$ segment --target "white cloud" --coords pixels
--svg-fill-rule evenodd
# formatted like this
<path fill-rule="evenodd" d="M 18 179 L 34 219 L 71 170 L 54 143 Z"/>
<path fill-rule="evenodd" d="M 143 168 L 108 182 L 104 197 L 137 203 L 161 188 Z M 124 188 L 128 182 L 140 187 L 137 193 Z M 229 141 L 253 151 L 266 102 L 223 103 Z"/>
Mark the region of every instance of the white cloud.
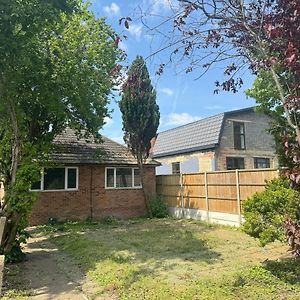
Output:
<path fill-rule="evenodd" d="M 216 110 L 223 109 L 223 107 L 219 105 L 213 105 L 209 106 L 205 106 L 204 109 L 211 110 Z"/>
<path fill-rule="evenodd" d="M 113 119 L 112 119 L 109 117 L 105 117 L 104 120 L 105 124 L 104 127 L 107 128 L 113 125 L 114 122 Z"/>
<path fill-rule="evenodd" d="M 142 33 L 142 25 L 140 24 L 130 24 L 129 27 L 128 32 L 133 36 L 138 39 L 139 39 Z"/>
<path fill-rule="evenodd" d="M 118 15 L 120 12 L 120 7 L 114 2 L 112 2 L 109 6 L 105 6 L 103 9 L 107 14 L 111 16 Z"/>
<path fill-rule="evenodd" d="M 167 95 L 167 96 L 171 96 L 175 93 L 174 92 L 172 89 L 168 88 L 162 88 L 158 90 L 160 92 Z"/>
<path fill-rule="evenodd" d="M 169 10 L 178 6 L 177 0 L 149 0 L 149 2 L 152 8 L 152 13 L 160 13 L 158 12 Z"/>
<path fill-rule="evenodd" d="M 198 120 L 202 118 L 199 116 L 193 116 L 188 113 L 179 113 L 181 114 L 175 113 L 170 113 L 166 118 L 165 122 L 164 122 L 166 126 L 178 126 L 193 122 Z"/>
<path fill-rule="evenodd" d="M 122 41 L 120 41 L 118 45 L 119 48 L 123 51 L 127 53 L 128 51 L 128 47 L 126 43 Z"/>

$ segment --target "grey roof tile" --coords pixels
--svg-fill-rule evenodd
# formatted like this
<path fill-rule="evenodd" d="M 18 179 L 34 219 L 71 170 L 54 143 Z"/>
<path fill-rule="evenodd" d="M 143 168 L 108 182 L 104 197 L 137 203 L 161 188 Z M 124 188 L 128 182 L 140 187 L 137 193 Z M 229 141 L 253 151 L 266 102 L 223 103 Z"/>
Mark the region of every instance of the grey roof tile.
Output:
<path fill-rule="evenodd" d="M 99 164 L 122 165 L 137 165 L 136 160 L 126 146 L 117 143 L 102 135 L 102 143 L 95 142 L 94 137 L 84 138 L 78 138 L 76 135 L 74 130 L 67 128 L 61 134 L 57 135 L 54 141 L 55 150 L 51 154 L 51 160 L 59 163 L 74 164 Z M 159 163 L 149 158 L 145 164 L 155 165 L 159 165 Z"/>
<path fill-rule="evenodd" d="M 158 157 L 181 153 L 190 152 L 202 149 L 208 149 L 213 148 L 219 143 L 219 139 L 225 113 L 222 113 L 217 115 L 203 119 L 172 129 L 159 133 L 156 140 L 152 153 L 152 157 Z"/>

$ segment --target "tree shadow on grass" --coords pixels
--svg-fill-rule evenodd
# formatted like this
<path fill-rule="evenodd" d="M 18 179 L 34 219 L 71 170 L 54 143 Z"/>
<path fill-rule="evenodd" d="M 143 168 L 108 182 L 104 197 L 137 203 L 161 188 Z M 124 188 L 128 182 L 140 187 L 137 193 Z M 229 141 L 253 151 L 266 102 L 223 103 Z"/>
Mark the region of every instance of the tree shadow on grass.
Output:
<path fill-rule="evenodd" d="M 300 259 L 290 258 L 285 258 L 280 260 L 274 261 L 266 261 L 264 264 L 264 268 L 269 271 L 275 276 L 282 281 L 286 283 L 293 284 L 300 284 Z"/>
<path fill-rule="evenodd" d="M 83 232 L 72 232 L 69 236 L 55 237 L 54 242 L 64 249 L 75 258 L 84 269 L 85 272 L 95 269 L 97 264 L 108 260 L 118 265 L 127 264 L 134 264 L 140 266 L 143 271 L 153 275 L 156 270 L 170 271 L 178 267 L 179 264 L 198 263 L 213 264 L 222 260 L 221 254 L 211 249 L 205 240 L 195 234 L 191 228 L 182 226 L 179 224 L 175 225 L 171 222 L 159 223 L 155 223 L 135 224 L 128 224 L 117 226 L 102 226 L 99 230 L 95 230 Z M 204 226 L 203 231 L 209 231 L 214 229 Z"/>
<path fill-rule="evenodd" d="M 77 224 L 66 226 L 66 230 L 60 225 L 60 232 L 54 230 L 54 237 L 49 237 L 48 241 L 54 242 L 60 249 L 69 254 L 75 264 L 79 266 L 83 274 L 87 274 L 96 281 L 104 292 L 126 290 L 137 284 L 160 285 L 162 290 L 167 284 L 160 275 L 170 276 L 175 280 L 190 273 L 190 269 L 195 263 L 201 272 L 201 266 L 213 264 L 222 260 L 221 254 L 210 248 L 202 234 L 214 229 L 204 225 L 194 226 L 172 220 L 154 221 L 120 222 L 108 225 L 103 224 L 88 226 Z M 28 248 L 38 248 L 39 244 L 31 243 Z"/>

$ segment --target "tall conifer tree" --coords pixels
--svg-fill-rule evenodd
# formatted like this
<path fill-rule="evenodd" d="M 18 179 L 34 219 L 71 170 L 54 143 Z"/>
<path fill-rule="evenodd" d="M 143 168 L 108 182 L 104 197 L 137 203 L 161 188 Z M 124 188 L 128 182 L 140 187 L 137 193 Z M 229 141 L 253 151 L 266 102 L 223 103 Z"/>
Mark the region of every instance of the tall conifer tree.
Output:
<path fill-rule="evenodd" d="M 141 56 L 138 56 L 133 62 L 128 72 L 126 81 L 123 85 L 122 90 L 123 94 L 119 106 L 122 113 L 124 140 L 137 160 L 140 172 L 146 207 L 151 218 L 152 216 L 149 206 L 149 201 L 144 182 L 144 164 L 148 157 L 151 146 L 151 141 L 156 135 L 160 117 L 159 108 L 156 102 L 156 92 L 152 85 L 147 67 L 144 60 Z"/>

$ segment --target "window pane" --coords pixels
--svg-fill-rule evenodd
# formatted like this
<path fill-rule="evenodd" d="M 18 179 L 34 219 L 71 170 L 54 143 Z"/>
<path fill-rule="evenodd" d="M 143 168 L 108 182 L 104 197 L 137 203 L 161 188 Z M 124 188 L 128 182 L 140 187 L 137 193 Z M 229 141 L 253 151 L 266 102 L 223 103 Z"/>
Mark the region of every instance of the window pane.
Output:
<path fill-rule="evenodd" d="M 172 163 L 172 174 L 180 174 L 180 163 L 179 162 L 176 162 Z"/>
<path fill-rule="evenodd" d="M 31 190 L 41 190 L 41 181 L 36 181 L 38 182 L 34 182 L 31 187 Z"/>
<path fill-rule="evenodd" d="M 234 148 L 238 150 L 242 150 L 246 149 L 245 140 L 245 132 L 244 123 L 235 122 L 233 123 L 234 133 Z"/>
<path fill-rule="evenodd" d="M 134 169 L 134 185 L 135 187 L 140 186 L 141 186 L 141 182 L 140 173 L 139 169 Z"/>
<path fill-rule="evenodd" d="M 51 168 L 49 169 L 45 169 L 44 182 L 44 189 L 47 190 L 55 190 L 64 189 L 65 187 L 65 168 Z"/>
<path fill-rule="evenodd" d="M 228 157 L 226 158 L 227 170 L 244 169 L 244 158 L 238 157 Z"/>
<path fill-rule="evenodd" d="M 106 169 L 107 174 L 106 175 L 106 181 L 107 179 L 106 186 L 109 187 L 114 187 L 114 169 Z"/>
<path fill-rule="evenodd" d="M 76 189 L 77 187 L 77 169 L 73 168 L 66 169 L 68 170 L 68 177 L 67 188 L 72 189 Z"/>
<path fill-rule="evenodd" d="M 117 168 L 116 171 L 116 187 L 132 187 L 132 169 L 130 168 Z"/>
<path fill-rule="evenodd" d="M 254 158 L 254 167 L 257 168 L 270 168 L 270 159 L 268 158 Z"/>

